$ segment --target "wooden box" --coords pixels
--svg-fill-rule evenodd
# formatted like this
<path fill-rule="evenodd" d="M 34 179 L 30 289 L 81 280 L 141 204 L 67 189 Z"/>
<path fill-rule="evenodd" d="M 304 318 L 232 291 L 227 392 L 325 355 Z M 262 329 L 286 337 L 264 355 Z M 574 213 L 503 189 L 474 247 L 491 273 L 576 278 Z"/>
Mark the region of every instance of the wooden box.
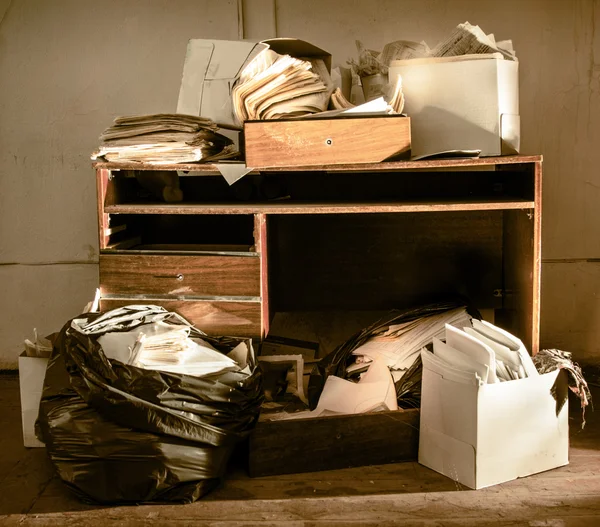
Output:
<path fill-rule="evenodd" d="M 419 410 L 413 409 L 352 415 L 342 415 L 305 419 L 278 421 L 260 421 L 250 437 L 248 472 L 251 477 L 318 471 L 417 460 L 419 433 Z"/>
<path fill-rule="evenodd" d="M 259 121 L 249 121 L 244 124 L 246 166 L 258 169 L 272 167 L 313 166 L 364 163 L 375 163 L 392 159 L 405 159 L 410 157 L 411 141 L 410 118 L 398 115 L 383 115 L 377 116 L 340 117 Z"/>

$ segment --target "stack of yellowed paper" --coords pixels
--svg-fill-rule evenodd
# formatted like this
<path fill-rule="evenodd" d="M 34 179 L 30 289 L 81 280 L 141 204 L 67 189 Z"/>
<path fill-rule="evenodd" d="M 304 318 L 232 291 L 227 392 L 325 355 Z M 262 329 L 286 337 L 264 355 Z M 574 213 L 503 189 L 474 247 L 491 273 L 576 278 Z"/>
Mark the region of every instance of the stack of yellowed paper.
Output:
<path fill-rule="evenodd" d="M 331 104 L 335 110 L 341 110 L 350 109 L 356 106 L 350 102 L 343 94 L 340 88 L 338 86 L 333 92 L 331 96 Z"/>
<path fill-rule="evenodd" d="M 465 22 L 457 26 L 445 41 L 438 44 L 431 52 L 431 57 L 441 57 L 458 56 L 478 54 L 491 54 L 498 53 L 504 58 L 510 60 L 517 60 L 510 40 L 496 42 L 495 38 L 493 34 L 487 34 L 478 26 Z"/>
<path fill-rule="evenodd" d="M 230 158 L 238 154 L 237 150 L 230 139 L 217 132 L 218 126 L 210 119 L 195 116 L 179 114 L 153 114 L 149 115 L 129 116 L 116 118 L 113 125 L 105 130 L 100 137 L 101 145 L 98 151 L 92 155 L 92 160 L 101 157 L 113 162 L 135 162 L 159 164 L 206 161 Z"/>
<path fill-rule="evenodd" d="M 458 308 L 446 312 L 416 319 L 400 324 L 390 326 L 372 334 L 371 338 L 367 342 L 353 350 L 352 354 L 364 358 L 360 362 L 367 362 L 378 359 L 383 360 L 392 372 L 395 381 L 402 377 L 414 362 L 425 345 L 431 342 L 433 338 L 443 336 L 447 324 L 458 327 L 470 325 L 470 317 L 464 308 Z M 349 371 L 353 370 L 350 366 Z"/>
<path fill-rule="evenodd" d="M 300 116 L 325 111 L 328 106 L 333 87 L 327 68 L 322 59 L 303 60 L 286 55 L 280 55 L 270 49 L 260 54 L 243 69 L 232 90 L 232 99 L 234 112 L 238 121 L 275 119 Z"/>

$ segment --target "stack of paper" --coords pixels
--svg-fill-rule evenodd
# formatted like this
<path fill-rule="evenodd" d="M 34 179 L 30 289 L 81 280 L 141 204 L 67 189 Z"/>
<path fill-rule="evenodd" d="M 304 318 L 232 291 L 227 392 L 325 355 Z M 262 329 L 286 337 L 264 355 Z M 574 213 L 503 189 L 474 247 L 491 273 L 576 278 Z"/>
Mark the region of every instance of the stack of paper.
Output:
<path fill-rule="evenodd" d="M 334 109 L 338 110 L 342 110 L 349 109 L 356 106 L 349 101 L 348 101 L 338 86 L 333 92 L 331 96 L 331 103 Z"/>
<path fill-rule="evenodd" d="M 235 115 L 239 122 L 250 120 L 275 119 L 305 115 L 320 112 L 326 110 L 333 87 L 328 71 L 322 59 L 301 60 L 287 55 L 280 55 L 271 50 L 266 50 L 249 63 L 242 71 L 232 91 L 232 100 Z"/>
<path fill-rule="evenodd" d="M 180 329 L 148 336 L 141 332 L 131 352 L 130 364 L 144 369 L 165 371 L 175 373 L 200 376 L 218 373 L 228 370 L 237 369 L 236 362 L 218 351 L 207 342 L 201 339 L 191 339 L 185 329 Z"/>
<path fill-rule="evenodd" d="M 216 131 L 218 127 L 212 120 L 201 117 L 179 114 L 153 114 L 115 118 L 113 125 L 104 131 L 100 137 L 101 145 L 98 152 L 92 155 L 92 160 L 103 156 L 107 161 L 120 162 L 138 162 L 160 164 L 207 161 L 211 161 L 233 157 L 239 153 L 230 139 Z"/>
<path fill-rule="evenodd" d="M 495 39 L 493 34 L 487 35 L 483 32 L 479 26 L 473 26 L 468 21 L 457 26 L 448 38 L 433 49 L 431 53 L 431 57 L 444 57 L 477 54 L 484 54 L 499 53 L 505 58 L 511 60 L 516 60 L 511 40 L 496 43 Z"/>
<path fill-rule="evenodd" d="M 509 333 L 487 322 L 473 319 L 473 327 L 466 327 L 462 330 L 446 324 L 445 333 L 446 343 L 437 338 L 433 339 L 433 354 L 424 348 L 422 352 L 430 363 L 435 364 L 438 368 L 447 372 L 466 382 L 476 382 L 480 384 L 493 383 L 522 379 L 539 375 L 535 365 L 521 341 Z"/>
<path fill-rule="evenodd" d="M 72 320 L 71 327 L 83 335 L 96 336 L 106 358 L 141 368 L 190 375 L 201 376 L 230 371 L 250 372 L 250 363 L 254 362 L 252 349 L 242 342 L 226 354 L 216 349 L 208 342 L 209 338 L 178 314 L 170 312 L 159 306 L 147 305 L 130 305 L 107 312 L 97 317 L 86 317 Z"/>
<path fill-rule="evenodd" d="M 419 318 L 401 324 L 384 327 L 373 333 L 368 341 L 354 350 L 352 354 L 356 356 L 361 356 L 371 360 L 381 359 L 392 370 L 395 381 L 399 380 L 402 376 L 414 363 L 423 347 L 432 342 L 432 338 L 439 338 L 444 335 L 446 324 L 461 327 L 470 323 L 470 317 L 463 307 L 438 314 Z"/>

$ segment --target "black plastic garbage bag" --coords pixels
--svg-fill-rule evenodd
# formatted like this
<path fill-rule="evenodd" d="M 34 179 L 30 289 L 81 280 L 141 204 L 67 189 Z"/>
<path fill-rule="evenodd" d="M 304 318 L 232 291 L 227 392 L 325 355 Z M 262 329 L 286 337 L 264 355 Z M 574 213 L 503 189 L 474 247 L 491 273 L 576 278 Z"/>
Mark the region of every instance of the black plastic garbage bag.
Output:
<path fill-rule="evenodd" d="M 221 353 L 227 354 L 244 341 L 248 350 L 247 368 L 199 377 L 144 369 L 106 358 L 97 338 L 112 331 L 125 331 L 158 318 L 174 324 L 191 325 L 181 317 L 156 306 L 136 306 L 137 312 L 131 320 L 120 322 L 109 313 L 104 315 L 108 321 L 97 333 L 84 334 L 69 320 L 54 342 L 53 353 L 48 366 L 36 429 L 39 437 L 45 442 L 48 454 L 61 479 L 84 501 L 107 504 L 159 501 L 193 502 L 219 484 L 235 445 L 249 434 L 256 423 L 263 398 L 261 374 L 254 361 L 250 340 L 230 337 L 212 338 L 191 327 L 191 337 L 201 337 Z M 91 322 L 99 318 L 98 314 L 81 315 Z"/>

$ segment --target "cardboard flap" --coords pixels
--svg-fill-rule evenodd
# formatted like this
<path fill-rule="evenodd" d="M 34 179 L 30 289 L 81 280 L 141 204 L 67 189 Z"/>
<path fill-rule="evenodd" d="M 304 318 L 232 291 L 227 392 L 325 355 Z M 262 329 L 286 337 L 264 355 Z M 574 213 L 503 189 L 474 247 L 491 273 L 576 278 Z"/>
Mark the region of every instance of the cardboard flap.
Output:
<path fill-rule="evenodd" d="M 211 118 L 217 122 L 232 123 L 231 106 L 229 91 L 231 82 L 237 75 L 249 57 L 253 57 L 268 46 L 252 42 L 217 40 L 191 39 L 188 42 L 177 108 L 177 113 L 193 115 L 200 115 Z"/>
<path fill-rule="evenodd" d="M 206 71 L 205 79 L 209 80 L 218 79 L 225 79 L 229 80 L 236 76 L 247 59 L 253 58 L 257 54 L 266 49 L 266 46 L 252 42 L 240 41 L 220 41 L 198 40 L 190 40 L 190 43 L 202 49 L 205 47 L 212 46 L 213 50 L 209 66 Z"/>
<path fill-rule="evenodd" d="M 539 376 L 505 382 L 493 385 L 489 384 L 482 386 L 479 392 L 477 448 L 479 456 L 492 457 L 499 452 L 514 452 L 514 456 L 534 458 L 542 448 L 540 437 L 557 438 L 563 433 L 568 433 L 567 414 L 563 406 L 557 417 L 557 404 L 551 392 L 560 371 L 556 370 Z M 515 429 L 520 431 L 518 435 L 514 433 Z"/>
<path fill-rule="evenodd" d="M 500 122 L 501 146 L 501 150 L 503 155 L 515 154 L 519 153 L 520 147 L 520 115 L 502 114 Z"/>
<path fill-rule="evenodd" d="M 331 54 L 324 50 L 316 46 L 305 41 L 293 38 L 275 38 L 262 41 L 265 44 L 269 45 L 270 48 L 277 53 L 290 55 L 290 56 L 299 58 L 306 57 L 315 57 L 322 58 L 329 72 L 331 72 Z"/>
<path fill-rule="evenodd" d="M 475 488 L 476 483 L 475 478 L 475 450 L 472 445 L 459 441 L 452 437 L 442 433 L 421 423 L 420 430 L 418 461 L 419 463 L 445 475 L 455 481 L 459 481 L 470 488 Z"/>
<path fill-rule="evenodd" d="M 201 104 L 202 100 L 204 81 L 214 48 L 214 44 L 210 41 L 198 40 L 190 40 L 188 43 L 178 101 L 177 113 L 193 115 L 200 115 Z"/>
<path fill-rule="evenodd" d="M 462 442 L 475 445 L 477 441 L 477 410 L 479 386 L 459 380 L 454 380 L 450 377 L 444 377 L 430 368 L 426 356 L 423 356 L 422 392 L 420 420 L 421 426 L 426 426 L 439 432 L 453 437 Z"/>

